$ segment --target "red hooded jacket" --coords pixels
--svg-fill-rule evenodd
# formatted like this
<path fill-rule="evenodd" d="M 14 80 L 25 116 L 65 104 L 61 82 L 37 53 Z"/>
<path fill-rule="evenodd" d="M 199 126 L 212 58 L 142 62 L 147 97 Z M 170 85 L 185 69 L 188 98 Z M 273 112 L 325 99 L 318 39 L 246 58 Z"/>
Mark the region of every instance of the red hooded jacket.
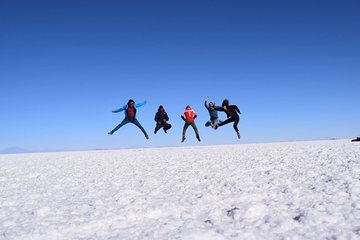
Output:
<path fill-rule="evenodd" d="M 185 110 L 182 116 L 181 116 L 183 120 L 188 121 L 193 121 L 197 116 L 194 110 L 193 111 L 189 105 L 187 106 L 186 106 Z"/>

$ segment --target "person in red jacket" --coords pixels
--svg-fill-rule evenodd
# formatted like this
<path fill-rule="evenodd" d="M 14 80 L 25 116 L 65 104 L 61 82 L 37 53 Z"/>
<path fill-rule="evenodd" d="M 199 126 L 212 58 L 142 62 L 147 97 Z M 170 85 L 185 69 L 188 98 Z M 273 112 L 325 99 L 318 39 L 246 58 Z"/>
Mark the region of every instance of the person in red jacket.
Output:
<path fill-rule="evenodd" d="M 193 111 L 189 105 L 187 105 L 183 114 L 181 117 L 185 122 L 183 129 L 182 137 L 182 141 L 180 142 L 184 142 L 186 138 L 185 136 L 186 134 L 187 129 L 189 126 L 189 125 L 194 129 L 196 136 L 197 140 L 200 141 L 200 138 L 198 130 L 196 125 L 195 124 L 194 120 L 197 116 L 194 110 Z"/>

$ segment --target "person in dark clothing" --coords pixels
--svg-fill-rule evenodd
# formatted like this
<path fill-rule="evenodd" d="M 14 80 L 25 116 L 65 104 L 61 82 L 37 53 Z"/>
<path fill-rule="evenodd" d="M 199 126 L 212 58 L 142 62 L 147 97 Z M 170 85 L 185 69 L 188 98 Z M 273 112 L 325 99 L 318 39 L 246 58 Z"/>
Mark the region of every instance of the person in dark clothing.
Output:
<path fill-rule="evenodd" d="M 160 105 L 154 119 L 156 123 L 156 128 L 155 126 L 154 134 L 156 134 L 159 129 L 162 128 L 166 134 L 168 129 L 169 130 L 171 128 L 171 124 L 170 124 L 166 122 L 170 119 L 169 118 L 162 105 Z"/>
<path fill-rule="evenodd" d="M 218 106 L 215 107 L 215 110 L 225 112 L 227 116 L 227 119 L 224 121 L 220 123 L 215 126 L 215 128 L 216 130 L 218 126 L 222 126 L 227 124 L 233 122 L 233 127 L 236 132 L 239 139 L 240 139 L 240 134 L 239 130 L 237 126 L 239 122 L 239 114 L 241 114 L 240 110 L 239 109 L 236 105 L 229 105 L 229 101 L 228 99 L 224 99 L 222 103 L 222 107 Z"/>
<path fill-rule="evenodd" d="M 220 121 L 218 117 L 218 112 L 219 111 L 215 110 L 215 104 L 212 102 L 207 102 L 209 98 L 208 95 L 205 100 L 204 106 L 208 111 L 210 116 L 210 120 L 205 123 L 206 128 L 207 127 L 211 126 L 213 128 L 220 123 Z"/>
<path fill-rule="evenodd" d="M 123 107 L 116 110 L 112 110 L 113 113 L 117 113 L 123 111 L 125 112 L 125 117 L 122 122 L 109 132 L 107 133 L 110 135 L 114 135 L 112 134 L 124 125 L 130 123 L 132 123 L 138 127 L 144 134 L 147 140 L 149 137 L 145 130 L 141 125 L 136 118 L 136 116 L 137 108 L 145 104 L 146 104 L 146 100 L 140 103 L 136 104 L 135 104 L 134 100 L 130 99 L 127 104 L 123 106 Z"/>
<path fill-rule="evenodd" d="M 182 141 L 180 142 L 184 142 L 186 138 L 185 136 L 186 134 L 187 129 L 190 125 L 194 130 L 196 135 L 197 140 L 200 142 L 200 138 L 198 130 L 194 120 L 197 116 L 194 110 L 188 105 L 187 105 L 183 114 L 181 117 L 185 122 L 184 124 L 182 136 Z"/>

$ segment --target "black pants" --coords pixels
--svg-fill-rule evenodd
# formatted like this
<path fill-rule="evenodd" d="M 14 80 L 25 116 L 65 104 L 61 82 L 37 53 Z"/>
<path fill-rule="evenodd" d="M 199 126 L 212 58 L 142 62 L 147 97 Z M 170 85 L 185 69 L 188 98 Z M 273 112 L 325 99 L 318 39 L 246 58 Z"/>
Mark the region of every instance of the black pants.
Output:
<path fill-rule="evenodd" d="M 164 131 L 166 131 L 172 127 L 171 124 L 169 124 L 165 122 L 164 122 L 160 124 L 157 124 L 155 128 L 155 133 L 161 128 L 163 127 Z"/>
<path fill-rule="evenodd" d="M 186 132 L 188 127 L 191 126 L 194 130 L 197 137 L 199 136 L 198 130 L 196 124 L 195 126 L 195 122 L 193 120 L 191 121 L 186 121 L 183 128 L 183 138 L 185 138 Z"/>
<path fill-rule="evenodd" d="M 239 122 L 239 116 L 234 116 L 236 117 L 231 117 L 224 121 L 219 124 L 218 125 L 218 126 L 222 126 L 232 122 L 234 122 L 233 127 L 236 132 L 239 132 L 239 130 L 237 126 Z"/>

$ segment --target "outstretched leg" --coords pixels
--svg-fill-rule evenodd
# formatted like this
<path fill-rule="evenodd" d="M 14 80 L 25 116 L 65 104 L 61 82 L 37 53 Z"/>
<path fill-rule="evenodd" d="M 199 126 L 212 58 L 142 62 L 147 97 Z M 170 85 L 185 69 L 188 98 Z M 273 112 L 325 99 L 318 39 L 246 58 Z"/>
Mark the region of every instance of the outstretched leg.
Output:
<path fill-rule="evenodd" d="M 139 120 L 135 119 L 131 122 L 134 124 L 142 131 L 147 139 L 149 138 L 148 135 L 145 130 L 142 126 L 138 121 Z"/>
<path fill-rule="evenodd" d="M 111 135 L 115 132 L 120 128 L 131 121 L 127 120 L 129 119 L 124 119 L 123 121 L 112 130 L 109 132 L 107 133 L 110 135 Z"/>
<path fill-rule="evenodd" d="M 219 123 L 218 126 L 222 126 L 234 121 L 236 120 L 232 117 L 229 118 L 224 121 Z"/>

